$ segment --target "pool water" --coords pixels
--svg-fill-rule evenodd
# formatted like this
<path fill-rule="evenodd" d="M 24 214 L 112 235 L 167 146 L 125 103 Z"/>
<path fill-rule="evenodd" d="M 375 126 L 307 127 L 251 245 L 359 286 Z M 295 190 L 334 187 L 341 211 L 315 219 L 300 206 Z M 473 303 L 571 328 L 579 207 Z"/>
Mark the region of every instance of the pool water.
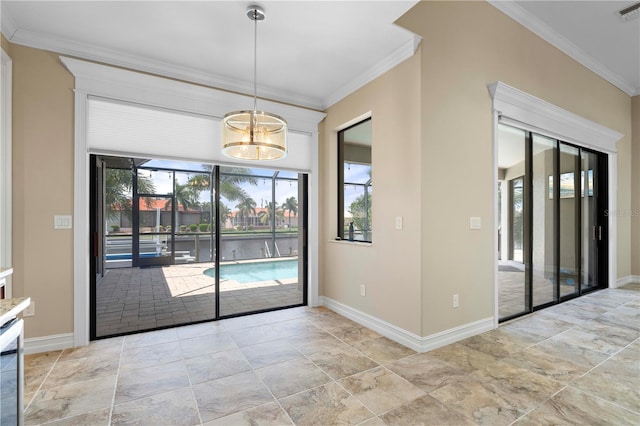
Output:
<path fill-rule="evenodd" d="M 226 279 L 234 280 L 240 283 L 245 283 L 261 281 L 289 279 L 298 277 L 298 259 L 291 260 L 259 262 L 224 265 L 220 265 L 220 276 L 221 280 Z M 204 271 L 204 274 L 211 277 L 215 277 L 215 268 L 211 268 Z"/>

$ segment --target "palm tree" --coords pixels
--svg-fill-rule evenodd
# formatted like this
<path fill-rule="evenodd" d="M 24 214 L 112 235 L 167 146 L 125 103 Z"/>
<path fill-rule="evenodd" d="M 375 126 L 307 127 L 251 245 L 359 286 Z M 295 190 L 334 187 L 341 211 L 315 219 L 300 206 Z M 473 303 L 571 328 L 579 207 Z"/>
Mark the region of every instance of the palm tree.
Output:
<path fill-rule="evenodd" d="M 250 216 L 251 214 L 256 215 L 256 207 L 257 205 L 254 199 L 250 197 L 246 197 L 239 202 L 236 206 L 238 210 L 238 215 L 241 217 L 244 228 L 246 231 L 246 218 Z"/>
<path fill-rule="evenodd" d="M 239 185 L 242 183 L 248 183 L 252 185 L 257 185 L 257 178 L 249 174 L 250 169 L 238 167 L 222 167 L 220 175 L 220 194 L 228 200 L 233 201 L 243 200 L 248 196 L 244 190 Z M 194 184 L 199 184 L 200 186 L 209 187 L 208 183 L 210 178 L 210 172 L 213 170 L 213 166 L 206 164 L 202 164 L 203 168 L 209 172 L 209 174 L 198 175 L 193 177 Z"/>
<path fill-rule="evenodd" d="M 175 223 L 176 229 L 179 229 L 179 212 L 181 205 L 184 212 L 198 204 L 198 194 L 199 190 L 188 184 L 183 184 L 175 183 L 175 193 L 173 198 L 176 204 L 175 209 L 176 225 Z M 169 199 L 165 204 L 165 209 L 168 210 L 172 207 L 172 199 Z"/>
<path fill-rule="evenodd" d="M 230 208 L 223 203 L 221 201 L 219 208 L 219 222 L 221 225 L 222 228 L 226 222 L 231 216 L 231 212 Z"/>
<path fill-rule="evenodd" d="M 105 197 L 104 202 L 107 209 L 107 216 L 111 218 L 115 218 L 119 212 L 127 214 L 130 218 L 132 206 L 133 174 L 132 170 L 128 169 L 123 169 L 107 168 L 105 172 Z M 153 181 L 145 176 L 138 176 L 138 193 L 155 193 L 155 188 Z M 152 203 L 151 198 L 145 198 L 146 205 L 150 207 Z"/>
<path fill-rule="evenodd" d="M 291 227 L 291 214 L 293 213 L 294 217 L 298 212 L 298 206 L 297 199 L 293 196 L 286 199 L 282 206 L 282 208 L 285 212 L 289 210 L 289 230 Z"/>
<path fill-rule="evenodd" d="M 277 202 L 275 204 L 270 201 L 267 205 L 266 211 L 261 213 L 260 220 L 262 224 L 270 224 L 273 219 L 275 225 L 275 219 L 283 217 L 283 211 L 278 209 Z"/>

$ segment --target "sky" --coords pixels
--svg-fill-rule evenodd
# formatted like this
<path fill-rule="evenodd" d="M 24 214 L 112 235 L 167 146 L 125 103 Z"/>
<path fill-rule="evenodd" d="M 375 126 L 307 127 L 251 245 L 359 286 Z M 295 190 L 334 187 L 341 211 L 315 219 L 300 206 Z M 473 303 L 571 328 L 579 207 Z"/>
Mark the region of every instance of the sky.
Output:
<path fill-rule="evenodd" d="M 252 185 L 248 183 L 244 183 L 238 184 L 256 201 L 257 207 L 265 207 L 272 199 L 272 186 L 270 178 L 275 171 L 266 169 L 250 168 L 251 173 L 260 176 L 266 176 L 263 178 L 257 178 L 257 185 Z M 198 174 L 197 171 L 207 171 L 203 164 L 182 162 L 167 160 L 152 160 L 144 164 L 144 167 L 152 167 L 172 169 L 194 170 L 193 173 L 176 172 L 177 183 L 185 183 L 191 178 Z M 276 189 L 276 201 L 279 206 L 288 198 L 293 196 L 298 200 L 298 191 L 297 182 L 291 182 L 283 180 L 277 180 Z M 151 172 L 151 177 L 154 182 L 157 194 L 167 194 L 172 192 L 172 187 L 171 172 L 161 170 Z M 238 201 L 231 202 L 222 197 L 222 202 L 233 211 Z M 298 177 L 295 172 L 281 171 L 278 176 L 285 177 Z M 200 195 L 200 201 L 205 202 L 210 201 L 208 191 L 203 191 Z"/>
<path fill-rule="evenodd" d="M 363 195 L 363 187 L 359 185 L 349 185 L 349 183 L 356 183 L 365 184 L 371 177 L 371 166 L 359 164 L 345 164 L 344 177 L 345 182 L 344 197 L 344 203 L 345 213 L 347 213 L 352 202 Z M 240 186 L 256 201 L 257 207 L 265 207 L 271 200 L 271 181 L 270 177 L 275 171 L 261 168 L 250 168 L 251 173 L 260 176 L 266 176 L 263 178 L 257 177 L 257 185 L 252 185 L 248 183 L 241 183 Z M 199 171 L 208 171 L 204 164 L 167 160 L 151 160 L 142 167 L 170 169 L 193 170 L 193 173 L 176 172 L 178 183 L 185 183 L 191 178 L 197 175 Z M 148 173 L 154 182 L 157 194 L 168 194 L 172 192 L 172 172 L 163 170 L 151 171 L 141 169 L 140 174 Z M 294 197 L 298 200 L 298 191 L 297 182 L 291 182 L 284 180 L 278 180 L 276 186 L 276 201 L 279 206 L 289 197 Z M 236 209 L 237 201 L 230 201 L 222 197 L 222 202 L 232 210 Z M 200 195 L 200 202 L 208 202 L 210 196 L 208 191 L 203 191 Z M 278 176 L 287 177 L 298 177 L 295 172 L 281 171 Z"/>

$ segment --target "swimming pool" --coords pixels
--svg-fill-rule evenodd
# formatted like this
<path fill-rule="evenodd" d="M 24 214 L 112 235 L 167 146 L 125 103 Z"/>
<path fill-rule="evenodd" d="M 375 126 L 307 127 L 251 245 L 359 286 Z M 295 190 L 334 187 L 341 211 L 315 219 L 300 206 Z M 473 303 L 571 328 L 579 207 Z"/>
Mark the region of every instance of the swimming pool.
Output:
<path fill-rule="evenodd" d="M 247 263 L 220 265 L 220 278 L 234 280 L 240 283 L 245 283 L 261 281 L 288 279 L 298 277 L 298 259 L 274 261 L 266 261 Z M 204 274 L 211 277 L 215 277 L 215 268 L 205 269 Z"/>

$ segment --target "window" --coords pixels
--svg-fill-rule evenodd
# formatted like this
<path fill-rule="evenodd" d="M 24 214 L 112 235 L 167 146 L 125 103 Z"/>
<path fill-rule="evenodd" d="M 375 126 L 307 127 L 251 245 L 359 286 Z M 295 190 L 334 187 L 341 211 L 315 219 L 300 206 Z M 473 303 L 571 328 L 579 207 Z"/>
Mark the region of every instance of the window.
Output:
<path fill-rule="evenodd" d="M 338 224 L 337 235 L 339 239 L 350 241 L 372 242 L 373 223 L 372 216 L 373 189 L 372 180 L 371 149 L 372 133 L 371 120 L 370 118 L 338 132 Z"/>

